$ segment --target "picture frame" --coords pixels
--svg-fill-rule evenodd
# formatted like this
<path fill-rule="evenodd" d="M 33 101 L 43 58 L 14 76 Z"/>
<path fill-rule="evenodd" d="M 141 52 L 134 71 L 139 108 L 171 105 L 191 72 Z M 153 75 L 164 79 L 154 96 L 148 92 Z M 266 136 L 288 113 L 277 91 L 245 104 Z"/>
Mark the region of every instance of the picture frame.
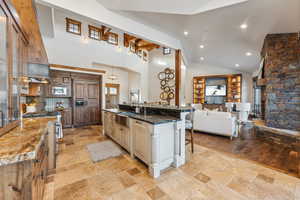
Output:
<path fill-rule="evenodd" d="M 110 32 L 108 32 L 107 35 L 107 42 L 110 44 L 114 45 L 118 45 L 118 34 Z"/>

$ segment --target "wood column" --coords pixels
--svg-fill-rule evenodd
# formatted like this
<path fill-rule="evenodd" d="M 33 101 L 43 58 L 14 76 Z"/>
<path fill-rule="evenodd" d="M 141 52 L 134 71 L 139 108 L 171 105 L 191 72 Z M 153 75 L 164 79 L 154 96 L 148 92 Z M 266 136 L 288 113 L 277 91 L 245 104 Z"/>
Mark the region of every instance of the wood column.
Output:
<path fill-rule="evenodd" d="M 180 105 L 180 96 L 181 80 L 181 61 L 182 63 L 181 58 L 181 50 L 176 50 L 175 55 L 175 105 L 178 106 Z"/>

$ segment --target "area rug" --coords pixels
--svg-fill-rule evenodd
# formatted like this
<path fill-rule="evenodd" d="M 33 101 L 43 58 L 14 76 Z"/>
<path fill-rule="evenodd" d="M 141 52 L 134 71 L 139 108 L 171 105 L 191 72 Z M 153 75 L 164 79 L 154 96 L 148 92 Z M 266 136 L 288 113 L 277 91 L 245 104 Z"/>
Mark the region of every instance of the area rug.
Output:
<path fill-rule="evenodd" d="M 90 144 L 87 145 L 87 149 L 93 162 L 99 162 L 99 161 L 114 157 L 117 157 L 125 153 L 120 149 L 120 147 L 111 141 L 109 140 L 107 140 L 102 142 Z"/>

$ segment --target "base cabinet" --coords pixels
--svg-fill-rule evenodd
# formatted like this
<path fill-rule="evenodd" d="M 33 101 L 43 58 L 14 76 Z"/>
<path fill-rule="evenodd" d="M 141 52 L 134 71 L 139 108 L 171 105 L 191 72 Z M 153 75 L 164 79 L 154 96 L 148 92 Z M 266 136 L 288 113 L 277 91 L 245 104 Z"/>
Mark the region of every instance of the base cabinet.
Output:
<path fill-rule="evenodd" d="M 120 125 L 116 123 L 116 115 L 113 113 L 108 112 L 104 112 L 103 114 L 104 118 L 104 133 L 120 145 L 129 152 L 131 152 L 131 138 L 130 129 L 127 127 Z"/>
<path fill-rule="evenodd" d="M 72 127 L 72 110 L 70 109 L 64 109 L 66 110 L 62 111 L 62 124 L 63 128 L 68 128 Z"/>
<path fill-rule="evenodd" d="M 152 128 L 150 124 L 136 120 L 132 120 L 132 125 L 133 143 L 133 152 L 135 156 L 136 156 L 147 164 L 150 164 L 151 158 L 150 160 L 151 152 L 150 144 L 151 142 L 151 134 L 150 132 Z"/>
<path fill-rule="evenodd" d="M 45 185 L 46 183 L 48 164 L 48 149 L 44 141 L 37 151 L 37 158 L 34 160 L 26 161 L 5 166 L 0 166 L 0 200 L 39 200 L 43 199 Z"/>
<path fill-rule="evenodd" d="M 34 160 L 28 160 L 8 165 L 0 166 L 0 200 L 42 200 L 44 195 L 45 186 L 48 172 L 48 167 L 49 161 L 48 157 L 49 153 L 49 149 L 56 150 L 49 146 L 48 140 L 49 134 L 45 134 L 40 145 L 38 147 L 36 151 L 36 156 Z M 54 130 L 48 133 L 52 134 L 56 132 Z M 54 129 L 54 125 L 50 126 Z"/>
<path fill-rule="evenodd" d="M 182 122 L 174 122 L 159 124 L 155 125 L 138 120 L 131 119 L 131 126 L 130 130 L 132 133 L 132 139 L 133 155 L 141 160 L 148 165 L 149 169 L 149 173 L 155 178 L 159 177 L 162 170 L 166 169 L 171 166 L 178 167 L 177 163 L 177 159 L 179 155 L 179 146 L 180 142 L 178 125 Z"/>
<path fill-rule="evenodd" d="M 123 128 L 122 133 L 122 145 L 127 151 L 131 152 L 130 145 L 131 143 L 130 130 L 129 128 Z"/>
<path fill-rule="evenodd" d="M 104 134 L 110 137 L 113 137 L 114 128 L 113 124 L 114 120 L 114 117 L 112 113 L 107 112 L 103 112 L 104 120 Z"/>
<path fill-rule="evenodd" d="M 143 121 L 130 118 L 129 121 L 129 127 L 123 126 L 116 122 L 116 116 L 117 114 L 109 112 L 104 112 L 104 133 L 108 136 L 121 146 L 130 152 L 131 156 L 136 157 L 148 165 L 150 174 L 155 178 L 159 177 L 162 170 L 166 169 L 171 166 L 178 167 L 182 165 L 179 161 L 180 161 L 180 149 L 184 149 L 185 136 L 181 131 L 182 125 L 182 121 L 173 122 L 157 124 L 151 124 Z"/>

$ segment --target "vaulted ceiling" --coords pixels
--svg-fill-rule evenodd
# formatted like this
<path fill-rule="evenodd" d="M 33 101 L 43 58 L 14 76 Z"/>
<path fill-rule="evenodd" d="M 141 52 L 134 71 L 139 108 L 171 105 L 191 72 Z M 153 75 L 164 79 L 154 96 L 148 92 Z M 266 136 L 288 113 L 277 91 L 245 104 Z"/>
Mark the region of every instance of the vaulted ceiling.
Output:
<path fill-rule="evenodd" d="M 270 33 L 300 32 L 300 0 L 183 0 L 126 0 L 117 0 L 113 1 L 109 0 L 96 0 L 101 4 L 110 9 L 118 13 L 176 37 L 180 40 L 190 63 L 202 64 L 236 69 L 236 63 L 240 71 L 252 72 L 259 67 L 260 56 L 260 52 L 263 42 L 265 36 Z M 239 28 L 241 24 L 245 24 L 249 27 L 245 29 Z M 246 56 L 247 51 L 251 53 L 251 56 Z M 185 30 L 189 35 L 184 35 Z M 202 44 L 204 48 L 199 48 Z"/>
<path fill-rule="evenodd" d="M 244 2 L 248 0 L 183 0 L 165 0 L 161 1 L 141 0 L 131 0 L 127 1 L 121 0 L 96 0 L 98 1 L 108 8 L 116 10 L 145 12 L 162 13 L 175 14 L 192 15 L 222 7 L 229 6 L 234 4 Z"/>

